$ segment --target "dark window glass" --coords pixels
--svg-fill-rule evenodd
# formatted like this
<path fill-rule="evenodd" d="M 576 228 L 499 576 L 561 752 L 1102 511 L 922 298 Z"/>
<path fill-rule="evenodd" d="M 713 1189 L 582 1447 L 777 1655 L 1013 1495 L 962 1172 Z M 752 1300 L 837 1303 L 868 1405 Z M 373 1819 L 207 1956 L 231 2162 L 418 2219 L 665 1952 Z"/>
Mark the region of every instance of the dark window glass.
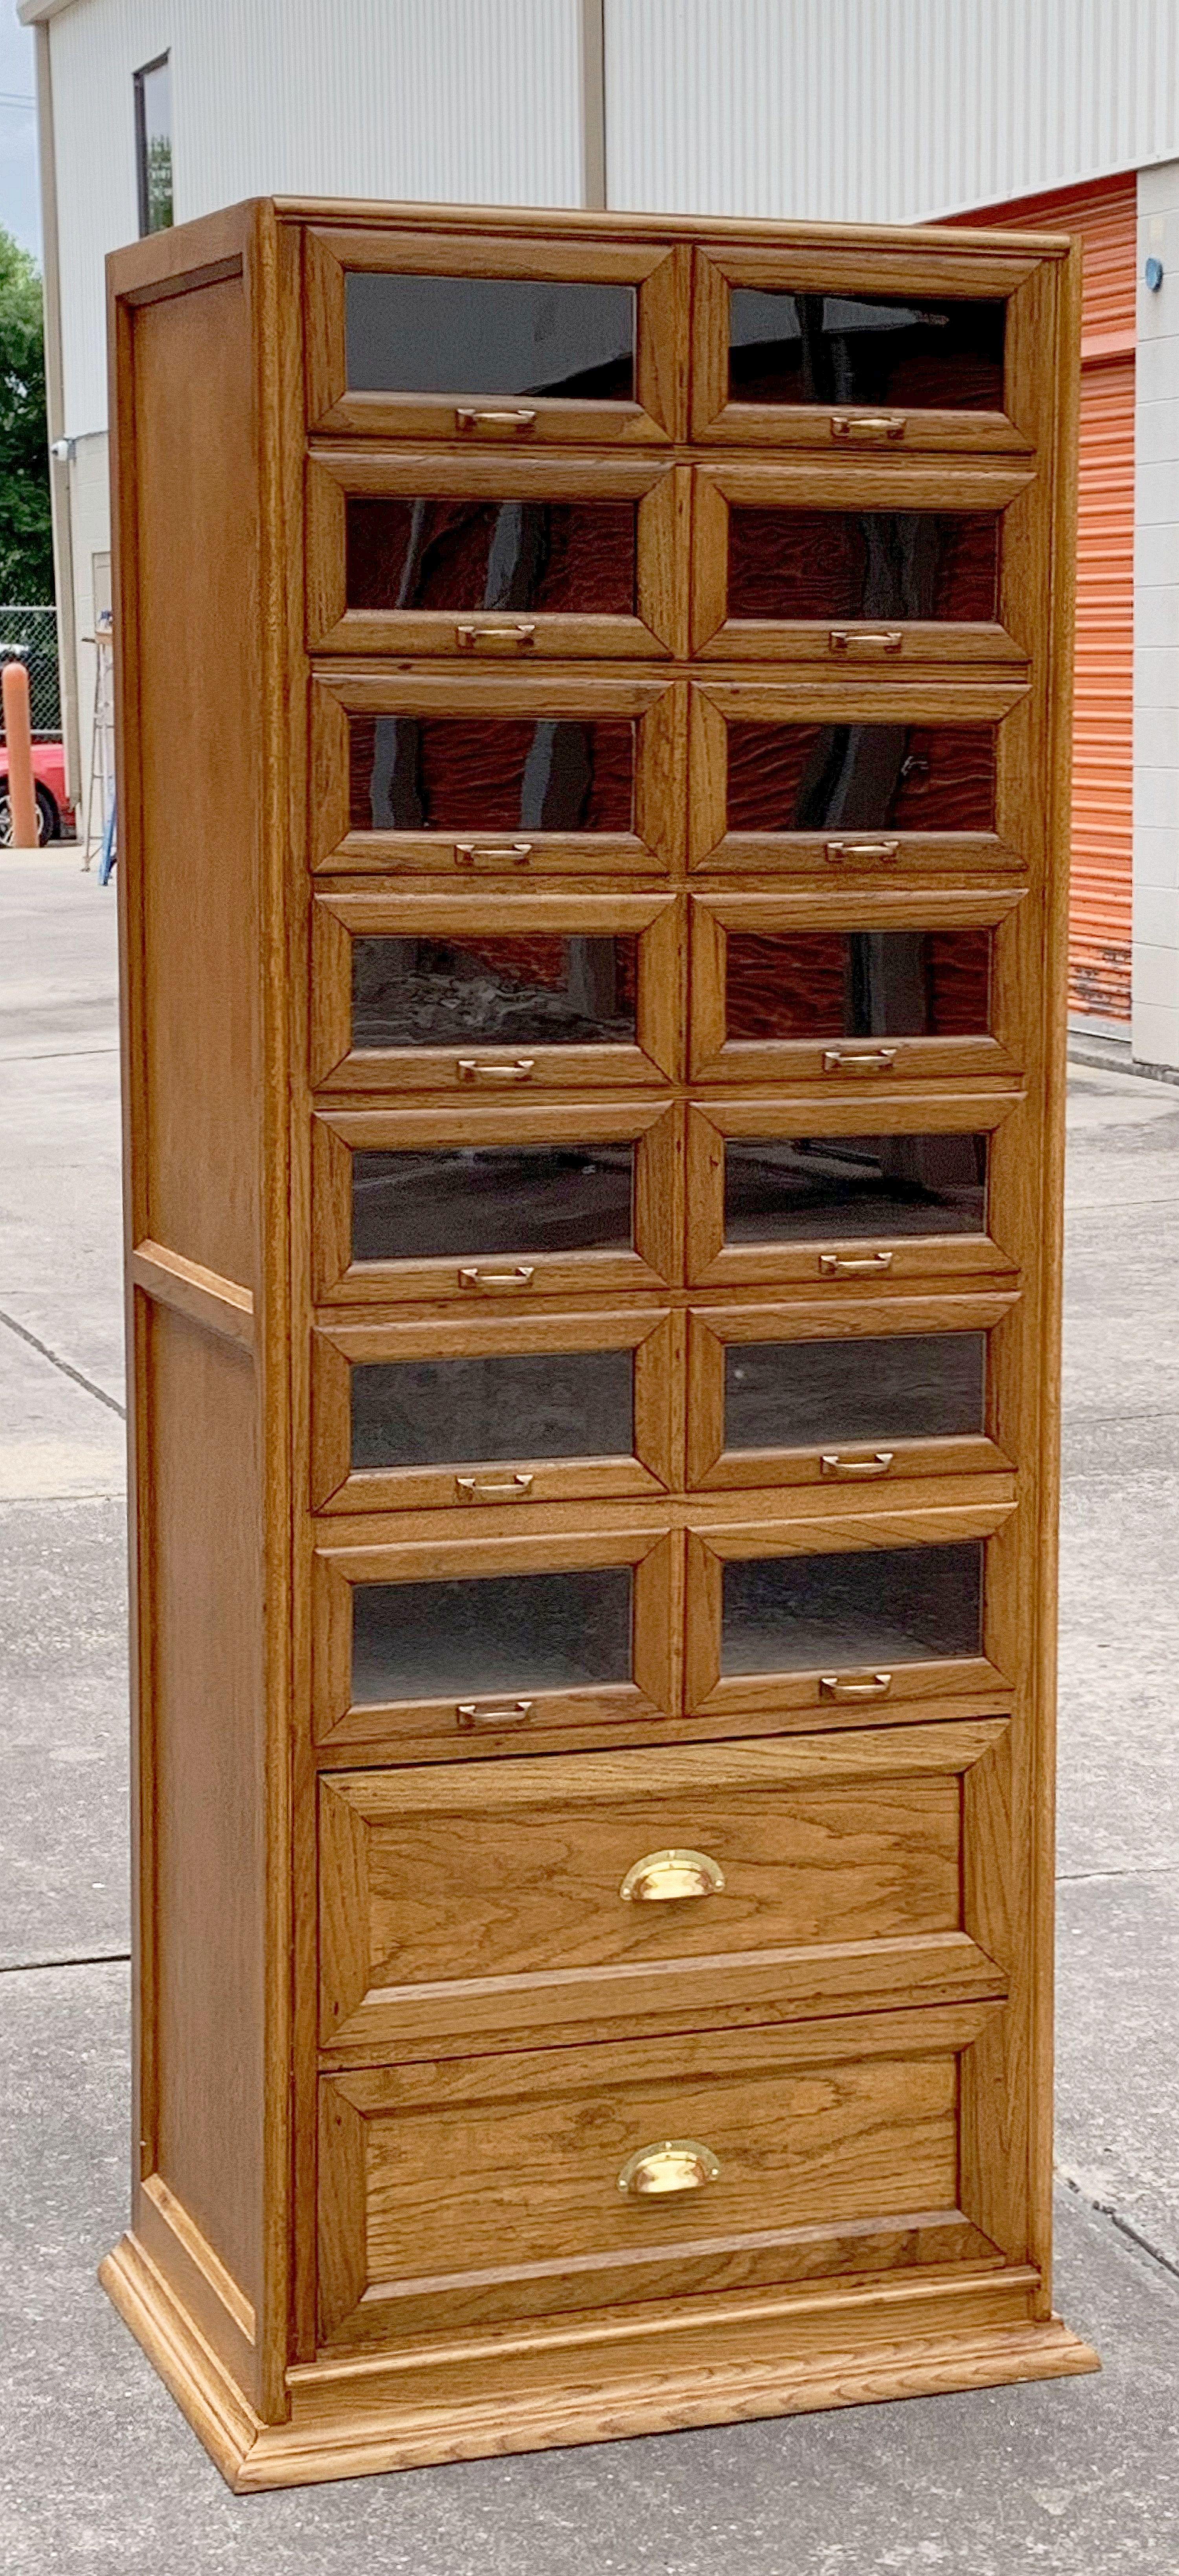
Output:
<path fill-rule="evenodd" d="M 896 829 L 919 832 L 985 831 L 994 828 L 995 729 L 988 726 L 909 727 L 881 724 L 824 726 L 741 723 L 728 726 L 727 821 L 730 830 L 763 832 Z"/>
<path fill-rule="evenodd" d="M 541 501 L 472 499 L 348 498 L 346 521 L 346 597 L 349 608 L 369 611 L 426 610 L 465 612 L 487 610 L 633 615 L 636 608 L 636 503 L 629 501 Z"/>
<path fill-rule="evenodd" d="M 635 1042 L 635 939 L 532 934 L 503 939 L 473 935 L 453 938 L 360 937 L 352 943 L 352 1018 L 354 1047 L 372 1049 L 475 1043 L 536 1046 Z"/>
<path fill-rule="evenodd" d="M 982 1545 L 974 1542 L 728 1562 L 724 1567 L 721 1674 L 849 1669 L 979 1655 L 981 1648 Z"/>
<path fill-rule="evenodd" d="M 352 1223 L 353 1257 L 355 1261 L 629 1249 L 632 1241 L 633 1145 L 506 1146 L 397 1152 L 359 1151 L 353 1155 Z"/>
<path fill-rule="evenodd" d="M 772 934 L 729 933 L 727 948 L 727 1035 L 730 1040 L 985 1035 L 989 1024 L 990 934 L 983 929 L 965 928 L 933 932 L 840 932 Z"/>
<path fill-rule="evenodd" d="M 141 237 L 173 226 L 172 114 L 170 56 L 166 54 L 134 73 L 135 120 L 139 230 Z"/>
<path fill-rule="evenodd" d="M 843 1136 L 731 1141 L 726 1145 L 725 1240 L 731 1244 L 785 1244 L 866 1237 L 980 1234 L 985 1223 L 986 1135 L 949 1134 L 901 1136 Z"/>
<path fill-rule="evenodd" d="M 346 277 L 347 382 L 351 389 L 380 392 L 630 401 L 634 399 L 635 289 L 628 285 L 352 271 Z"/>
<path fill-rule="evenodd" d="M 919 299 L 869 295 L 849 297 L 734 288 L 731 295 L 730 398 L 740 402 L 1002 410 L 1005 309 L 1003 301 Z"/>
<path fill-rule="evenodd" d="M 844 618 L 993 621 L 997 614 L 999 519 L 995 513 L 859 512 L 733 507 L 730 511 L 727 612 L 733 618 L 797 620 Z"/>
<path fill-rule="evenodd" d="M 625 1566 L 525 1575 L 354 1587 L 353 1704 L 527 1693 L 625 1682 L 631 1678 L 631 1567 Z"/>
<path fill-rule="evenodd" d="M 603 720 L 387 716 L 350 719 L 350 828 L 355 831 L 489 832 L 517 830 L 630 832 L 633 812 L 634 725 L 628 718 Z"/>
<path fill-rule="evenodd" d="M 985 1336 L 979 1332 L 932 1335 L 857 1337 L 826 1341 L 732 1345 L 726 1348 L 725 1447 L 731 1450 L 804 1448 L 980 1434 L 983 1429 Z"/>
<path fill-rule="evenodd" d="M 551 1352 L 361 1364 L 352 1367 L 352 1465 L 354 1469 L 473 1465 L 572 1457 L 627 1457 L 633 1454 L 633 1353 L 626 1351 Z"/>

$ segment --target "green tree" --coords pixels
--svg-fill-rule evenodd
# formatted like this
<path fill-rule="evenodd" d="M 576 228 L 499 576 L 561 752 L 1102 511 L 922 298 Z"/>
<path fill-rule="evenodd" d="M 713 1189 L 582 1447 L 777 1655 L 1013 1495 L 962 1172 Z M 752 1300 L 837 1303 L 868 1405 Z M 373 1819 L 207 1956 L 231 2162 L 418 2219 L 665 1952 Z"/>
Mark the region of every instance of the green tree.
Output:
<path fill-rule="evenodd" d="M 54 596 L 46 413 L 41 281 L 34 261 L 0 228 L 0 602 L 50 602 Z"/>

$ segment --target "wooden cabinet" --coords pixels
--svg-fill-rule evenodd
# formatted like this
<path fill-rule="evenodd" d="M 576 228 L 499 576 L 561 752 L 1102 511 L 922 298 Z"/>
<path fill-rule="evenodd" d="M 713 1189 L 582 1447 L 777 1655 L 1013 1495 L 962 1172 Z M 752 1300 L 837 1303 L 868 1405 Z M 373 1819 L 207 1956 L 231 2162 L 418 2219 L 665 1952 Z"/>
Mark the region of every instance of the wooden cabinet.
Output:
<path fill-rule="evenodd" d="M 141 243 L 112 262 L 128 1261 L 133 1393 L 137 1869 L 134 2213 L 103 2280 L 236 2488 L 1091 2369 L 1096 2357 L 1053 2315 L 1050 2284 L 1053 1587 L 1077 273 L 1063 240 L 279 203 L 243 207 Z"/>

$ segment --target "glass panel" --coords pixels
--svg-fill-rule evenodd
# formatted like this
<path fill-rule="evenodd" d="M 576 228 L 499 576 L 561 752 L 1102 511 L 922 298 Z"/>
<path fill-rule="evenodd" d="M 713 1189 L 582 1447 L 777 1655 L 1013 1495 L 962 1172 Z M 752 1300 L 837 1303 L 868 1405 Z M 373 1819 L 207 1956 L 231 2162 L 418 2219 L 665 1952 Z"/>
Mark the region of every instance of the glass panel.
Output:
<path fill-rule="evenodd" d="M 757 832 L 898 829 L 927 832 L 983 831 L 994 828 L 995 776 L 995 728 L 988 726 L 909 727 L 881 724 L 822 726 L 743 723 L 728 725 L 728 829 Z"/>
<path fill-rule="evenodd" d="M 399 498 L 348 498 L 346 520 L 346 595 L 348 608 L 373 611 L 442 611 L 529 610 L 533 612 L 635 615 L 637 506 L 633 501 L 549 501 Z"/>
<path fill-rule="evenodd" d="M 628 832 L 632 829 L 635 726 L 629 718 L 597 721 L 387 716 L 349 719 L 351 830 L 489 832 L 517 830 Z"/>
<path fill-rule="evenodd" d="M 727 1036 L 730 1041 L 822 1038 L 981 1035 L 988 1030 L 991 938 L 986 930 L 966 928 L 942 931 L 760 934 L 729 933 L 727 945 Z"/>
<path fill-rule="evenodd" d="M 633 1453 L 633 1352 L 617 1351 L 534 1353 L 355 1365 L 351 1372 L 353 1469 L 423 1467 L 452 1463 L 476 1465 L 570 1457 L 630 1457 Z"/>
<path fill-rule="evenodd" d="M 784 1244 L 867 1237 L 981 1234 L 985 1226 L 986 1135 L 904 1134 L 729 1141 L 726 1146 L 725 1239 L 728 1244 Z"/>
<path fill-rule="evenodd" d="M 353 1704 L 529 1693 L 626 1682 L 631 1678 L 631 1566 L 514 1576 L 480 1577 L 422 1583 L 358 1585 L 353 1591 Z"/>
<path fill-rule="evenodd" d="M 730 299 L 730 399 L 741 402 L 1001 410 L 1003 406 L 1004 301 L 904 298 L 879 295 L 847 297 L 734 288 Z"/>
<path fill-rule="evenodd" d="M 630 1250 L 632 1242 L 633 1144 L 434 1149 L 425 1151 L 359 1151 L 353 1155 L 352 1250 L 355 1261 L 579 1251 L 589 1249 Z"/>
<path fill-rule="evenodd" d="M 354 1046 L 365 1050 L 486 1042 L 513 1046 L 635 1043 L 636 940 L 628 937 L 578 937 L 544 934 L 499 938 L 473 935 L 448 938 L 359 937 L 352 945 L 352 1021 Z"/>
<path fill-rule="evenodd" d="M 579 400 L 633 401 L 636 295 L 633 286 L 606 283 L 350 271 L 346 277 L 347 386 L 357 390 L 421 394 L 561 397 Z"/>
<path fill-rule="evenodd" d="M 993 621 L 997 616 L 999 521 L 996 513 L 866 512 L 733 507 L 729 513 L 728 614 L 739 619 L 879 618 L 894 621 L 933 620 Z"/>
<path fill-rule="evenodd" d="M 814 1448 L 839 1443 L 874 1445 L 886 1441 L 982 1434 L 986 1335 L 977 1332 L 931 1335 L 860 1337 L 826 1341 L 729 1345 L 726 1349 L 725 1447 L 729 1450 Z"/>
<path fill-rule="evenodd" d="M 982 1543 L 972 1541 L 941 1545 L 735 1561 L 724 1565 L 721 1674 L 855 1669 L 978 1655 L 981 1651 Z"/>

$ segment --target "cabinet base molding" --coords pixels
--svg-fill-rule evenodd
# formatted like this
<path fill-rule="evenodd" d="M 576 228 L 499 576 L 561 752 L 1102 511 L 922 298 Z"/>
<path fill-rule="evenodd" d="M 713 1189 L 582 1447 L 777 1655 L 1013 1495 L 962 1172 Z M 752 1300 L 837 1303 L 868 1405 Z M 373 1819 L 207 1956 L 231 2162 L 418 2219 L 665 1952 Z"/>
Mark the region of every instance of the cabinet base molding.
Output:
<path fill-rule="evenodd" d="M 767 2302 L 714 2316 L 708 2340 L 721 2357 L 706 2363 L 690 2325 L 706 2322 L 697 2308 L 683 2320 L 698 2357 L 656 2367 L 652 2345 L 677 2338 L 635 2329 L 643 2360 L 623 2358 L 617 2318 L 604 2334 L 565 2328 L 556 2339 L 528 2338 L 538 2382 L 530 2386 L 509 2366 L 523 2355 L 507 2341 L 419 2352 L 397 2360 L 331 2361 L 290 2372 L 291 2418 L 281 2425 L 265 2424 L 250 2407 L 134 2238 L 127 2234 L 100 2268 L 100 2281 L 235 2494 L 457 2461 L 1090 2373 L 1101 2367 L 1097 2353 L 1057 2317 L 1023 2316 L 1036 2282 L 1030 2269 L 878 2288 L 840 2287 L 825 2296 Z M 428 2401 L 429 2378 L 453 2388 L 465 2359 L 480 2394 Z M 559 2341 L 565 2386 L 554 2386 L 556 2357 L 545 2340 Z M 766 2326 L 779 2334 L 784 2349 L 766 2359 Z M 741 2326 L 750 2327 L 751 2352 L 740 2353 Z M 580 2365 L 571 2370 L 573 2342 L 582 2342 Z"/>

